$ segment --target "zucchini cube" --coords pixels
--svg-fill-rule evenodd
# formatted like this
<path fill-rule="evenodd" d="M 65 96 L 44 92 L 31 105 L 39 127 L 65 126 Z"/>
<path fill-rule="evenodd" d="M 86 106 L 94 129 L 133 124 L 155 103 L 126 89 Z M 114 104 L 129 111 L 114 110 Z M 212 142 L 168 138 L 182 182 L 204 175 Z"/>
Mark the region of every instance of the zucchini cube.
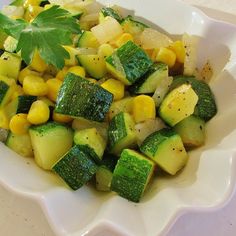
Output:
<path fill-rule="evenodd" d="M 76 75 L 71 73 L 68 73 L 65 78 L 59 92 L 56 103 L 55 112 L 67 115 L 74 117 L 83 117 L 83 118 L 100 122 L 104 120 L 107 113 L 113 100 L 113 95 L 102 87 Z"/>
<path fill-rule="evenodd" d="M 155 165 L 153 161 L 148 159 L 144 156 L 135 151 L 128 149 L 124 149 L 122 152 L 114 171 L 112 180 L 111 185 L 111 190 L 117 192 L 121 196 L 131 201 L 135 202 L 139 202 L 142 195 L 150 179 L 153 174 Z"/>
<path fill-rule="evenodd" d="M 76 145 L 71 148 L 69 152 L 68 152 L 53 166 L 53 170 L 74 190 L 76 190 L 83 186 L 86 183 L 93 177 L 96 172 L 98 168 L 96 164 L 87 153 L 81 150 L 79 146 Z"/>
<path fill-rule="evenodd" d="M 144 50 L 139 47 L 134 43 L 131 41 L 129 41 L 123 45 L 119 48 L 110 56 L 106 58 L 106 65 L 108 70 L 113 76 L 122 81 L 125 85 L 130 85 L 134 83 L 144 75 L 149 69 L 153 63 L 149 57 L 145 52 Z"/>

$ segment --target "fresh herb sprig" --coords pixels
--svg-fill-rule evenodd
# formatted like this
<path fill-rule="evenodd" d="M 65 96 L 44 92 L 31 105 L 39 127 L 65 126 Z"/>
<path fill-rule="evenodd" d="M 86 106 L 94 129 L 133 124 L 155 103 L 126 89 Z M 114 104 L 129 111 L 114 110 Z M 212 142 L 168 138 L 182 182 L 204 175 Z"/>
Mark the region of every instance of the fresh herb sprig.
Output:
<path fill-rule="evenodd" d="M 47 64 L 51 64 L 60 69 L 65 65 L 65 59 L 69 59 L 69 54 L 63 47 L 63 45 L 68 45 L 72 44 L 72 34 L 77 34 L 81 33 L 79 25 L 69 12 L 63 9 L 58 6 L 52 6 L 51 8 L 42 12 L 30 23 L 23 20 L 14 20 L 0 13 L 0 28 L 8 34 L 18 40 L 18 43 L 16 51 L 19 52 L 20 50 L 22 59 L 28 64 L 32 61 L 33 53 L 37 50 L 42 58 Z"/>

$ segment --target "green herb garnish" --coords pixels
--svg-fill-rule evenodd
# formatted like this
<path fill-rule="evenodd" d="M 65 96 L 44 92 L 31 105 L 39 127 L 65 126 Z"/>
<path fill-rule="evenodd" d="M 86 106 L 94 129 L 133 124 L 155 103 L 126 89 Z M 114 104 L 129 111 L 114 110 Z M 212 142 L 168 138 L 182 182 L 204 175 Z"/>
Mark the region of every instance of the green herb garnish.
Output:
<path fill-rule="evenodd" d="M 70 57 L 68 52 L 64 49 L 62 45 L 68 45 L 72 44 L 72 40 L 71 35 L 81 33 L 80 27 L 78 23 L 77 25 L 76 19 L 71 16 L 71 13 L 63 9 L 58 6 L 52 6 L 51 8 L 42 12 L 30 23 L 23 20 L 13 20 L 1 13 L 0 14 L 0 29 L 4 30 L 7 34 L 13 37 L 18 40 L 17 52 L 21 51 L 21 56 L 24 61 L 29 65 L 31 61 L 35 50 L 38 50 L 41 57 L 47 64 L 51 64 L 60 69 L 64 66 L 65 62 L 64 60 Z"/>

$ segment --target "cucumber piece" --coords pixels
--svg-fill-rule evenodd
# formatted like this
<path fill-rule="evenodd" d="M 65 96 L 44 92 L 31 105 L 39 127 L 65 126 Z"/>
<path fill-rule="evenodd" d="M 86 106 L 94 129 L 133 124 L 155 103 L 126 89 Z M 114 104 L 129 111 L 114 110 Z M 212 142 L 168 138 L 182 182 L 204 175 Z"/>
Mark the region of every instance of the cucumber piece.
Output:
<path fill-rule="evenodd" d="M 173 126 L 185 118 L 193 114 L 196 105 L 198 100 L 198 96 L 197 95 L 191 87 L 191 85 L 182 84 L 181 86 L 176 88 L 169 93 L 164 99 L 160 106 L 159 113 L 160 117 L 168 124 L 171 126 Z"/>
<path fill-rule="evenodd" d="M 101 164 L 98 168 L 97 172 L 96 173 L 96 189 L 99 191 L 110 191 L 110 188 L 113 175 L 113 172 L 118 160 L 117 157 L 113 156 L 114 155 L 105 154 Z"/>
<path fill-rule="evenodd" d="M 200 118 L 193 115 L 186 118 L 174 126 L 174 130 L 179 134 L 183 142 L 185 147 L 191 148 L 198 147 L 204 144 L 205 142 L 205 121 Z"/>
<path fill-rule="evenodd" d="M 79 146 L 75 145 L 53 166 L 53 170 L 74 190 L 76 190 L 83 186 L 86 183 L 93 177 L 97 170 L 97 166 L 95 162 L 92 160 L 90 156 L 79 148 Z"/>
<path fill-rule="evenodd" d="M 26 157 L 32 157 L 34 156 L 30 136 L 28 133 L 23 135 L 18 135 L 14 134 L 11 132 L 9 132 L 6 142 L 6 145 L 11 149 L 20 155 Z"/>
<path fill-rule="evenodd" d="M 121 23 L 123 19 L 122 18 L 117 11 L 116 11 L 110 7 L 103 7 L 100 12 L 99 15 L 99 22 L 102 22 L 105 18 L 105 17 L 109 16 L 115 19 L 120 23 Z"/>
<path fill-rule="evenodd" d="M 21 65 L 21 59 L 17 54 L 6 52 L 5 52 L 1 55 L 0 60 L 0 75 L 6 76 L 14 79 L 17 80 L 20 71 Z"/>
<path fill-rule="evenodd" d="M 43 125 L 35 126 L 30 126 L 29 132 L 34 152 L 35 160 L 38 165 L 42 168 L 46 170 L 51 170 L 54 164 L 72 147 L 73 141 L 73 133 L 72 129 L 65 125 L 54 122 L 49 122 Z"/>
<path fill-rule="evenodd" d="M 89 75 L 96 79 L 100 79 L 100 78 L 104 77 L 107 72 L 107 70 L 104 58 L 98 55 L 77 55 L 77 58 L 79 62 L 84 68 Z"/>
<path fill-rule="evenodd" d="M 130 91 L 135 94 L 147 94 L 154 93 L 156 89 L 161 82 L 163 80 L 167 78 L 168 76 L 168 67 L 166 64 L 162 63 L 157 63 L 159 64 L 153 64 L 146 74 L 143 77 L 130 87 Z"/>
<path fill-rule="evenodd" d="M 137 140 L 136 135 L 135 128 L 135 124 L 131 115 L 127 113 L 122 112 L 118 114 L 111 120 L 108 130 L 108 136 L 109 148 L 110 152 L 116 155 L 120 154 L 124 148 L 128 148 L 133 146 L 135 145 Z"/>
<path fill-rule="evenodd" d="M 131 41 L 129 41 L 123 45 L 119 48 L 110 56 L 106 58 L 106 65 L 109 72 L 115 77 L 123 82 L 124 84 L 129 85 L 133 84 L 145 74 L 149 69 L 153 63 L 146 53 L 139 47 L 134 43 Z"/>
<path fill-rule="evenodd" d="M 131 114 L 133 106 L 133 99 L 135 98 L 131 97 L 127 97 L 125 98 L 124 98 L 118 101 L 116 101 L 112 103 L 108 114 L 109 114 L 109 118 L 110 120 L 119 113 L 122 112 L 129 113 Z"/>
<path fill-rule="evenodd" d="M 80 37 L 78 41 L 78 47 L 85 48 L 97 48 L 99 47 L 99 43 L 95 36 L 94 35 L 91 31 L 84 31 Z"/>
<path fill-rule="evenodd" d="M 147 185 L 153 174 L 155 164 L 144 156 L 135 151 L 128 149 L 124 149 L 122 152 L 114 171 L 112 180 L 111 185 L 111 190 L 117 192 L 121 196 L 125 198 L 134 202 L 139 202 Z"/>
<path fill-rule="evenodd" d="M 101 160 L 103 156 L 104 151 L 106 147 L 106 142 L 101 136 L 98 132 L 96 128 L 89 128 L 91 129 L 86 129 L 78 131 L 75 132 L 74 137 L 74 143 L 77 145 L 83 146 L 87 146 L 91 149 L 94 151 L 92 152 L 96 155 L 93 155 L 94 160 L 99 163 Z"/>
<path fill-rule="evenodd" d="M 109 92 L 100 86 L 78 76 L 72 73 L 68 73 L 65 78 L 59 92 L 56 103 L 55 112 L 75 117 L 82 117 L 86 119 L 102 122 L 105 118 L 107 113 L 108 112 L 113 99 L 113 95 Z"/>
<path fill-rule="evenodd" d="M 191 76 L 178 76 L 177 78 L 176 76 L 170 88 L 171 90 L 183 84 L 190 84 L 195 92 L 198 96 L 198 102 L 194 112 L 195 115 L 198 116 L 204 120 L 207 121 L 214 117 L 216 115 L 217 111 L 217 107 L 214 96 L 208 84 L 207 84 L 203 81 L 197 80 L 195 77 Z"/>
<path fill-rule="evenodd" d="M 13 79 L 11 79 L 5 76 L 1 76 L 0 74 L 0 108 L 4 106 L 10 101 L 11 97 L 15 91 L 16 85 L 15 80 Z"/>
<path fill-rule="evenodd" d="M 140 147 L 141 152 L 146 155 L 150 158 L 156 163 L 164 170 L 170 174 L 175 175 L 177 171 L 178 171 L 186 164 L 188 159 L 188 155 L 185 149 L 182 141 L 180 136 L 174 131 L 168 128 L 164 128 L 148 136 L 144 141 Z"/>
<path fill-rule="evenodd" d="M 143 23 L 140 22 L 133 19 L 133 17 L 129 15 L 130 16 L 128 16 L 121 22 L 121 26 L 122 26 L 124 32 L 132 34 L 134 36 L 135 36 L 142 33 L 143 32 L 145 28 L 149 28 L 148 26 Z"/>
<path fill-rule="evenodd" d="M 18 42 L 19 41 L 14 38 L 10 36 L 8 36 L 4 42 L 4 46 L 3 44 L 5 50 L 8 52 L 12 52 L 11 53 L 15 52 L 17 47 Z"/>
<path fill-rule="evenodd" d="M 14 99 L 9 103 L 6 105 L 5 110 L 6 113 L 9 118 L 9 121 L 15 114 L 20 113 L 28 113 L 29 110 L 33 102 L 37 100 L 37 98 L 36 96 L 26 95 L 20 95 Z"/>

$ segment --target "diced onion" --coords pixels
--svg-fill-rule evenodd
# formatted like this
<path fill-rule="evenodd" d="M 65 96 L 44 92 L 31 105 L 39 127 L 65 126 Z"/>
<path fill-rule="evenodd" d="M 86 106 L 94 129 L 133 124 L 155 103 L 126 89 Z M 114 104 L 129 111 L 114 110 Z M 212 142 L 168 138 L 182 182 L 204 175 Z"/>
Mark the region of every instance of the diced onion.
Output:
<path fill-rule="evenodd" d="M 123 33 L 121 25 L 118 22 L 118 21 L 113 18 L 108 16 L 109 17 L 106 17 L 104 21 L 91 29 L 91 30 L 96 38 L 97 38 L 100 44 L 106 43 L 113 39 L 114 39 L 119 36 Z"/>
<path fill-rule="evenodd" d="M 12 6 L 8 5 L 10 6 L 5 6 L 3 7 L 1 12 L 5 15 L 9 17 L 18 17 L 20 18 L 24 16 L 24 8 L 20 6 L 18 7 L 16 6 Z"/>
<path fill-rule="evenodd" d="M 166 35 L 161 33 L 156 30 L 150 28 L 146 28 L 142 33 L 140 38 L 142 46 L 145 49 L 153 49 L 163 47 L 168 47 L 172 42 L 172 40 Z"/>

